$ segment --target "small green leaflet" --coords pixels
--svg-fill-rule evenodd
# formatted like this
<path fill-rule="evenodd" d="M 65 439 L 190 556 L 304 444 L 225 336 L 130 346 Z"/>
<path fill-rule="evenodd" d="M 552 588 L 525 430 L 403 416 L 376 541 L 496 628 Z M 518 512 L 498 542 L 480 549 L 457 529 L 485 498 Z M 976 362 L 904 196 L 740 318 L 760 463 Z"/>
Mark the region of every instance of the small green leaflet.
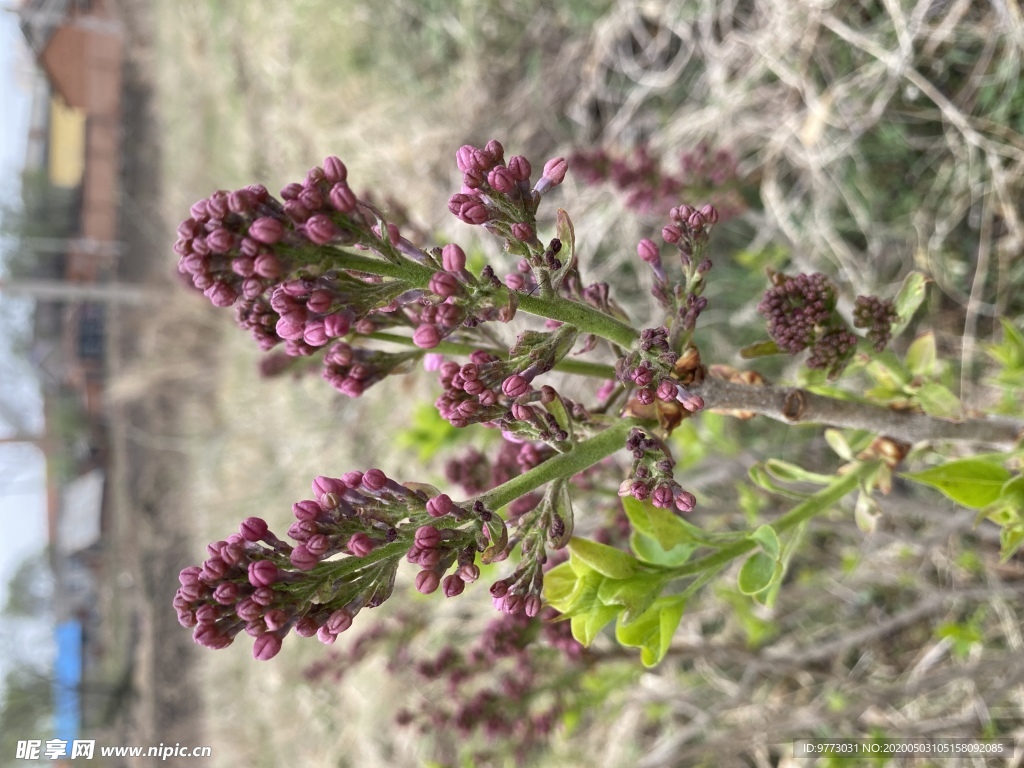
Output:
<path fill-rule="evenodd" d="M 685 597 L 677 596 L 659 598 L 633 622 L 624 624 L 621 616 L 616 627 L 616 638 L 621 645 L 641 648 L 641 662 L 648 668 L 656 666 L 664 657 L 671 643 L 685 609 Z"/>
<path fill-rule="evenodd" d="M 936 488 L 949 498 L 963 506 L 974 509 L 980 509 L 994 502 L 1000 497 L 1003 485 L 1010 479 L 1010 472 L 1000 465 L 974 459 L 963 459 L 950 462 L 915 473 L 904 473 L 901 477 Z"/>
<path fill-rule="evenodd" d="M 621 550 L 586 539 L 574 537 L 569 541 L 568 548 L 573 558 L 581 561 L 591 568 L 604 576 L 614 579 L 627 579 L 635 573 L 639 564 L 636 558 Z"/>

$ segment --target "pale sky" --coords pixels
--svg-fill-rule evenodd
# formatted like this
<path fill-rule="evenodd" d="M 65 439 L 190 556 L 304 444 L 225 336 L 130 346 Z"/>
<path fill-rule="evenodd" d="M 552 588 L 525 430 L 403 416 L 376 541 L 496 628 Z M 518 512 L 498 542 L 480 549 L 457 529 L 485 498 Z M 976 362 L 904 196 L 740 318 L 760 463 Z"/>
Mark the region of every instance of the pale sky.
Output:
<path fill-rule="evenodd" d="M 6 600 L 6 583 L 22 560 L 45 546 L 47 536 L 45 502 L 45 465 L 41 454 L 34 446 L 21 444 L 0 444 L 0 529 L 3 535 L 3 545 L 0 549 L 0 605 Z M 14 13 L 5 12 L 0 15 L 0 116 L 0 200 L 5 205 L 17 200 L 27 137 L 29 113 L 29 95 L 24 85 L 29 81 L 24 70 L 29 59 L 25 53 L 25 44 Z M 0 398 L 21 415 L 25 425 L 32 429 L 40 429 L 42 421 L 39 390 L 31 368 L 10 353 L 9 332 L 31 322 L 31 305 L 23 300 L 14 300 L 0 294 Z M 0 633 L 6 637 L 24 634 L 15 628 L 5 627 Z M 0 421 L 0 438 L 12 434 L 10 425 Z M 5 671 L 5 650 L 0 646 L 0 679 Z M 0 240 L 0 251 L 10 246 Z"/>

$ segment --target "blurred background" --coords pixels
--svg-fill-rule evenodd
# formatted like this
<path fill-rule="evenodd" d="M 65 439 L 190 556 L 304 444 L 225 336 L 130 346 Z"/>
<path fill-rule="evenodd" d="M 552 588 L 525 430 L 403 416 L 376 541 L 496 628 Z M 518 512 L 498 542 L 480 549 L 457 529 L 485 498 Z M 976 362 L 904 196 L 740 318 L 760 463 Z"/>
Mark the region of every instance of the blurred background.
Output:
<path fill-rule="evenodd" d="M 315 377 L 260 378 L 258 351 L 244 332 L 176 279 L 173 229 L 201 196 L 258 182 L 275 191 L 334 153 L 348 164 L 350 181 L 435 244 L 456 240 L 497 263 L 499 243 L 480 241 L 446 211 L 446 198 L 459 187 L 454 150 L 496 138 L 539 168 L 549 156 L 570 156 L 571 171 L 555 202 L 573 216 L 585 279 L 608 282 L 636 323 L 656 325 L 648 274 L 634 268 L 636 241 L 659 232 L 671 204 L 714 202 L 731 214 L 715 231 L 715 273 L 699 339 L 707 362 L 741 365 L 737 349 L 765 335 L 756 308 L 767 268 L 827 272 L 848 300 L 862 292 L 890 296 L 909 269 L 923 269 L 934 281 L 920 323 L 934 328 L 952 388 L 970 409 L 993 406 L 984 346 L 1022 312 L 1021 208 L 1024 159 L 1024 15 L 1007 0 L 688 0 L 684 1 L 308 0 L 14 0 L 0 17 L 0 250 L 0 547 L 0 765 L 14 765 L 20 739 L 87 738 L 101 745 L 210 745 L 204 765 L 586 765 L 590 766 L 795 765 L 789 742 L 805 736 L 1024 736 L 1024 657 L 1020 626 L 1024 560 L 1000 561 L 998 534 L 962 508 L 897 484 L 871 534 L 861 532 L 848 509 L 816 522 L 778 603 L 770 612 L 723 583 L 689 608 L 666 662 L 648 671 L 605 636 L 595 644 L 602 663 L 579 665 L 548 685 L 575 693 L 548 736 L 525 752 L 511 739 L 394 722 L 401 709 L 426 712 L 458 694 L 417 672 L 417 662 L 449 644 L 467 646 L 491 617 L 487 599 L 397 596 L 331 648 L 292 637 L 271 663 L 253 662 L 248 638 L 216 653 L 196 647 L 170 607 L 179 572 L 253 514 L 282 529 L 314 476 L 378 466 L 400 478 L 445 484 L 446 462 L 475 443 L 430 414 L 437 383 L 423 372 L 389 380 L 352 402 Z M 708 521 L 769 519 L 785 507 L 746 482 L 747 468 L 767 455 L 825 467 L 820 432 L 709 416 L 679 432 L 680 469 Z M 429 615 L 408 643 L 388 624 Z M 354 645 L 378 621 L 390 639 Z M 775 361 L 761 369 L 773 379 L 793 373 Z M 396 414 L 394 402 L 427 404 Z M 151 764 L 119 757 L 108 765 Z"/>

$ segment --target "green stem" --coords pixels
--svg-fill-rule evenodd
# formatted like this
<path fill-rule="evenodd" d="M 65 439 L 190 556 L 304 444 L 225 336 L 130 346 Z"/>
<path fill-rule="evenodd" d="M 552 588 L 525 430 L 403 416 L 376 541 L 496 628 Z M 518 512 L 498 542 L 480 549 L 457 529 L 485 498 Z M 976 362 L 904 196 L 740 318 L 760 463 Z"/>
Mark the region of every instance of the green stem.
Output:
<path fill-rule="evenodd" d="M 547 298 L 516 292 L 515 296 L 520 309 L 528 313 L 574 325 L 582 332 L 596 335 L 628 349 L 640 334 L 629 325 L 602 313 L 590 306 L 559 297 Z M 331 266 L 336 269 L 353 270 L 403 280 L 416 287 L 426 289 L 434 272 L 431 268 L 406 260 L 399 265 L 337 249 L 330 249 Z M 507 288 L 501 288 L 499 292 L 506 292 Z"/>
<path fill-rule="evenodd" d="M 838 479 L 830 485 L 796 506 L 776 520 L 773 527 L 778 535 L 797 526 L 830 507 L 856 488 L 861 481 L 877 470 L 879 462 L 863 462 L 852 471 Z M 758 543 L 752 539 L 743 539 L 695 561 L 670 570 L 672 578 L 689 576 L 722 566 L 757 547 Z"/>
<path fill-rule="evenodd" d="M 480 501 L 490 509 L 498 509 L 553 480 L 570 477 L 595 464 L 623 447 L 630 430 L 642 423 L 634 419 L 620 419 L 614 424 L 595 436 L 574 446 L 569 452 L 555 456 L 534 468 L 479 496 L 459 505 L 471 507 L 474 501 Z"/>

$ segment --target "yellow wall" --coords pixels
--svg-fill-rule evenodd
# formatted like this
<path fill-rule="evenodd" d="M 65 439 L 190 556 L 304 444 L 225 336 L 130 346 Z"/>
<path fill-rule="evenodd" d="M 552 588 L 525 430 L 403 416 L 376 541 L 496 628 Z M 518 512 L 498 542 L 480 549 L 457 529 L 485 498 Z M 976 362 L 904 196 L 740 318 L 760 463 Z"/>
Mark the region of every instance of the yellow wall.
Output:
<path fill-rule="evenodd" d="M 85 155 L 85 112 L 65 105 L 62 99 L 54 95 L 50 103 L 49 177 L 52 184 L 62 187 L 76 187 L 81 183 L 84 171 Z"/>

